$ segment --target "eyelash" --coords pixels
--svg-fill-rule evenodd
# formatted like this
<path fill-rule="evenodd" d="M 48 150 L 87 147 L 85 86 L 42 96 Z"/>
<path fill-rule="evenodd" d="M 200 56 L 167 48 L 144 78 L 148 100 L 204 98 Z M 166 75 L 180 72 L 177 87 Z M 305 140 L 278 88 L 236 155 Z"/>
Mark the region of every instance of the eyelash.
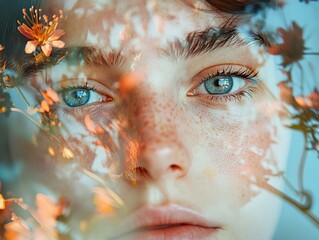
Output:
<path fill-rule="evenodd" d="M 233 70 L 231 65 L 228 67 L 222 70 L 217 70 L 217 72 L 213 73 L 210 74 L 205 76 L 201 79 L 200 84 L 202 84 L 207 81 L 211 78 L 219 76 L 228 76 L 242 78 L 243 80 L 247 80 L 251 83 L 249 87 L 245 86 L 243 90 L 240 90 L 234 93 L 226 95 L 211 95 L 207 94 L 203 96 L 203 94 L 201 94 L 205 99 L 211 102 L 222 102 L 233 101 L 240 102 L 244 96 L 249 98 L 253 97 L 254 92 L 258 89 L 260 80 L 258 77 L 258 71 L 255 70 L 257 69 L 251 69 L 245 68 L 243 67 L 237 70 Z"/>
<path fill-rule="evenodd" d="M 83 84 L 78 83 L 76 84 L 71 86 L 61 87 L 58 89 L 58 93 L 62 93 L 64 91 L 68 90 L 72 90 L 82 88 L 89 90 L 97 91 L 97 88 L 93 86 L 91 86 L 87 83 Z"/>

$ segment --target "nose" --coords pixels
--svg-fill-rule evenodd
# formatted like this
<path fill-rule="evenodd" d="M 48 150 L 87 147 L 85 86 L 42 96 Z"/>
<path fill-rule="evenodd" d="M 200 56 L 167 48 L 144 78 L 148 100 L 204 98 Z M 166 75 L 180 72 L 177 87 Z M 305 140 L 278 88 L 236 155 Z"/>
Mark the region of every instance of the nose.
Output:
<path fill-rule="evenodd" d="M 149 139 L 140 147 L 140 151 L 138 159 L 138 165 L 139 173 L 142 169 L 143 174 L 149 177 L 154 180 L 169 179 L 177 179 L 182 177 L 186 175 L 188 171 L 190 166 L 190 162 L 188 158 L 188 155 L 181 145 L 177 142 L 162 142 L 156 141 Z"/>
<path fill-rule="evenodd" d="M 137 170 L 138 178 L 145 177 L 146 176 L 156 181 L 162 179 L 177 179 L 186 175 L 191 165 L 191 163 L 188 152 L 182 141 L 181 128 L 183 127 L 176 125 L 180 123 L 183 126 L 181 118 L 181 111 L 178 111 L 174 99 L 164 94 L 158 94 L 154 93 L 150 96 L 141 98 L 136 101 L 135 109 L 132 118 L 136 127 L 136 136 L 138 136 L 140 142 L 137 157 Z"/>

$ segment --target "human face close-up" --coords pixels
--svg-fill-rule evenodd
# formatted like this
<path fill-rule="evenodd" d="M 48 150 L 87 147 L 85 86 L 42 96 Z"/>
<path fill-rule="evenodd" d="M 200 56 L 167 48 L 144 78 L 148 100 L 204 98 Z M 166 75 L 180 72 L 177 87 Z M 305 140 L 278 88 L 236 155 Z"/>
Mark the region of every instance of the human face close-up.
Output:
<path fill-rule="evenodd" d="M 74 218 L 70 218 L 73 228 L 82 231 L 83 236 L 99 239 L 270 239 L 276 225 L 280 200 L 257 185 L 267 179 L 280 189 L 280 183 L 269 173 L 274 169 L 284 167 L 287 138 L 284 134 L 277 110 L 272 107 L 276 102 L 276 94 L 269 89 L 276 84 L 273 75 L 274 68 L 263 41 L 252 38 L 260 33 L 247 18 L 234 16 L 215 10 L 206 1 L 156 1 L 150 0 L 116 1 L 80 0 L 65 3 L 51 3 L 43 8 L 54 12 L 62 9 L 65 15 L 64 20 L 59 23 L 58 29 L 63 29 L 65 33 L 61 38 L 65 43 L 63 57 L 45 69 L 33 67 L 27 75 L 28 83 L 24 89 L 36 103 L 43 95 L 55 102 L 45 107 L 42 101 L 42 118 L 49 122 L 58 121 L 51 130 L 54 134 L 54 140 L 44 131 L 29 128 L 29 134 L 36 132 L 36 137 L 30 138 L 27 156 L 24 149 L 14 151 L 15 159 L 28 158 L 28 164 L 24 164 L 25 169 L 37 169 L 37 174 L 27 175 L 16 186 L 16 191 L 34 193 L 37 187 L 69 199 Z M 82 218 L 88 216 L 91 209 L 89 189 L 96 185 L 95 178 L 105 181 L 122 203 L 109 215 L 83 223 Z M 20 137 L 13 129 L 10 138 L 11 147 L 24 142 L 29 138 Z M 58 154 L 61 143 L 66 144 L 68 151 L 63 151 L 63 156 L 70 159 L 59 160 Z M 26 191 L 22 186 L 27 182 L 31 187 Z M 16 122 L 12 121 L 11 128 L 16 128 Z M 46 111 L 46 107 L 52 111 L 52 116 Z M 52 56 L 60 53 L 53 51 Z"/>

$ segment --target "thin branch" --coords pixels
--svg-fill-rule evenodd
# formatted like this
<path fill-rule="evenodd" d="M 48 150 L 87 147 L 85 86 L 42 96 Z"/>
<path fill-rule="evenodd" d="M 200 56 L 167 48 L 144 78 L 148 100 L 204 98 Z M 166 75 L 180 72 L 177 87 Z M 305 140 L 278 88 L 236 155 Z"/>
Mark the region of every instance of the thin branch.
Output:
<path fill-rule="evenodd" d="M 25 102 L 28 108 L 31 108 L 31 105 L 30 104 L 24 95 L 19 87 L 20 86 L 16 86 L 16 88 L 18 92 L 22 98 L 24 102 Z"/>
<path fill-rule="evenodd" d="M 23 111 L 17 108 L 11 108 L 9 109 L 13 112 L 16 112 L 21 114 L 26 117 L 35 124 L 42 130 L 49 134 L 52 138 L 54 138 L 61 146 L 62 144 L 59 138 L 57 137 L 46 129 L 41 123 L 36 120 L 30 115 Z"/>
<path fill-rule="evenodd" d="M 111 197 L 116 201 L 119 206 L 123 206 L 124 204 L 123 200 L 112 190 L 107 186 L 104 180 L 92 172 L 89 171 L 85 169 L 82 169 L 83 173 L 87 175 L 102 185 Z"/>
<path fill-rule="evenodd" d="M 301 78 L 299 79 L 301 79 L 301 83 L 300 87 L 301 95 L 304 96 L 304 74 L 303 69 L 300 63 L 298 62 L 297 61 L 297 65 L 299 69 L 301 74 Z"/>
<path fill-rule="evenodd" d="M 309 204 L 305 205 L 303 205 L 298 202 L 290 197 L 286 194 L 275 188 L 267 183 L 262 183 L 258 182 L 260 183 L 253 183 L 269 191 L 279 197 L 283 199 L 298 209 L 305 215 L 315 224 L 318 229 L 319 227 L 319 218 L 310 212 L 309 211 Z"/>
<path fill-rule="evenodd" d="M 304 190 L 303 182 L 304 180 L 304 174 L 305 164 L 307 157 L 307 152 L 308 152 L 307 148 L 308 142 L 307 138 L 305 134 L 303 134 L 304 138 L 304 146 L 302 155 L 299 167 L 298 176 L 298 183 L 300 192 L 303 197 L 305 195 L 303 195 L 305 191 Z"/>
<path fill-rule="evenodd" d="M 293 185 L 283 174 L 282 177 L 285 183 L 287 184 L 288 188 L 292 190 L 295 194 L 299 196 L 300 194 L 300 193 Z"/>
<path fill-rule="evenodd" d="M 302 54 L 304 55 L 319 55 L 319 52 L 306 52 L 304 53 Z"/>
<path fill-rule="evenodd" d="M 26 117 L 39 127 L 40 129 L 46 131 L 46 130 L 41 123 L 35 120 L 32 116 L 21 110 L 17 108 L 11 108 L 9 109 L 13 112 L 16 112 L 21 114 Z"/>

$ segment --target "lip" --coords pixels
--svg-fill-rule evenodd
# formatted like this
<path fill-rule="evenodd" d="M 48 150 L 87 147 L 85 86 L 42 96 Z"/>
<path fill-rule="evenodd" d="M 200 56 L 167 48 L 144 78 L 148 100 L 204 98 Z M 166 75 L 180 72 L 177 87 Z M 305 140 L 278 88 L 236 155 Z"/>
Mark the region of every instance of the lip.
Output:
<path fill-rule="evenodd" d="M 131 215 L 119 225 L 112 240 L 137 239 L 149 240 L 147 239 L 167 240 L 172 239 L 176 240 L 181 239 L 206 239 L 211 238 L 215 233 L 221 229 L 221 225 L 210 222 L 196 212 L 190 209 L 177 205 L 167 205 L 169 206 L 157 207 L 143 207 L 139 209 Z"/>

